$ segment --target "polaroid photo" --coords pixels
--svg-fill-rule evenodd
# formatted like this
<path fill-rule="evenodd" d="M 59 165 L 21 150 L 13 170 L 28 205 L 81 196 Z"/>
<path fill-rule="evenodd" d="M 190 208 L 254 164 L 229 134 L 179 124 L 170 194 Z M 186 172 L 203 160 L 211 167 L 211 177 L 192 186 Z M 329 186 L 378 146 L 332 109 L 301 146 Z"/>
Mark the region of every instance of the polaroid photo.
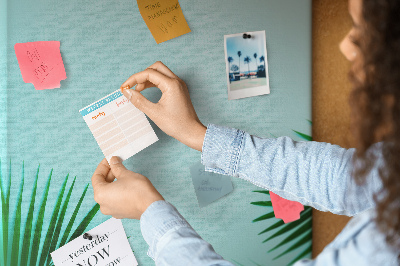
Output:
<path fill-rule="evenodd" d="M 227 35 L 224 36 L 224 40 L 226 67 L 228 90 L 228 100 L 231 100 L 261 95 L 270 94 L 267 56 L 266 43 L 266 36 L 265 31 L 253 31 L 255 32 L 250 32 Z"/>

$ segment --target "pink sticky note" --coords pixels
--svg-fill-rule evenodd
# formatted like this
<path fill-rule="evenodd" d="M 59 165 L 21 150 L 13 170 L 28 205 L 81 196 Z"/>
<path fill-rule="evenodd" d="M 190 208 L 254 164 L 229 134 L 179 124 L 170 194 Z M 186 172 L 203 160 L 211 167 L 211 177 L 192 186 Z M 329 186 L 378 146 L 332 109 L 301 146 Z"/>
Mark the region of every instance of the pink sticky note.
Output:
<path fill-rule="evenodd" d="M 60 41 L 37 41 L 39 42 L 16 43 L 14 47 L 16 55 L 24 82 L 33 84 L 36 90 L 42 90 L 47 89 L 60 88 L 60 81 L 67 79 L 66 74 L 60 51 Z"/>
<path fill-rule="evenodd" d="M 287 223 L 300 219 L 300 213 L 304 210 L 304 206 L 298 202 L 292 201 L 287 200 L 281 197 L 270 191 L 270 196 L 274 213 L 276 218 L 281 219 L 286 223 Z"/>

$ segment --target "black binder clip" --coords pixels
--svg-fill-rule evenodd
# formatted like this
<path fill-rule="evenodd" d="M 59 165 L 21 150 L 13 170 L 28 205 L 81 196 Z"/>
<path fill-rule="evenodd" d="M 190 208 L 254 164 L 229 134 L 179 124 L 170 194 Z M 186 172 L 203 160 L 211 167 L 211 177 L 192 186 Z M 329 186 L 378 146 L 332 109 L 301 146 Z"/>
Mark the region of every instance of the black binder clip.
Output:
<path fill-rule="evenodd" d="M 244 33 L 243 36 L 244 39 L 251 39 L 251 35 L 249 34 Z"/>
<path fill-rule="evenodd" d="M 92 240 L 93 238 L 94 237 L 87 233 L 84 233 L 83 236 L 84 239 Z"/>

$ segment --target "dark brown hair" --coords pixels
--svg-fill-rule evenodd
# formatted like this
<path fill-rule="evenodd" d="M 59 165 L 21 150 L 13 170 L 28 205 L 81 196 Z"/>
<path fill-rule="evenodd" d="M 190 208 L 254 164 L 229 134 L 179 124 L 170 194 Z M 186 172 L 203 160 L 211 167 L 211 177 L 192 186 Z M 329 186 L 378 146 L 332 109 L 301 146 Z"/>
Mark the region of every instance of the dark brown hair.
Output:
<path fill-rule="evenodd" d="M 357 142 L 357 149 L 355 161 L 361 162 L 354 170 L 354 176 L 357 182 L 361 184 L 375 164 L 378 157 L 367 151 L 375 142 L 382 142 L 382 158 L 385 165 L 379 169 L 379 174 L 382 181 L 383 187 L 374 197 L 377 213 L 376 222 L 380 230 L 386 237 L 386 242 L 396 250 L 400 250 L 400 18 L 400 0 L 363 0 L 362 9 L 362 17 L 363 23 L 360 36 L 356 42 L 362 55 L 362 63 L 361 67 L 363 74 L 361 79 L 354 68 L 350 74 L 354 88 L 350 101 L 352 107 L 354 122 L 353 128 Z"/>

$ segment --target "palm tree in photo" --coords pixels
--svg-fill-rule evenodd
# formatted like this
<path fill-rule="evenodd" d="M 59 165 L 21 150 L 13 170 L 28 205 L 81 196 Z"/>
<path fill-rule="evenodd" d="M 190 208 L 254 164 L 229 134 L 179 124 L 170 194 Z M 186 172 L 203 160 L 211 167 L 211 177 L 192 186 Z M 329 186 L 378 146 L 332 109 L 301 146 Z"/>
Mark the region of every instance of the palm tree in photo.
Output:
<path fill-rule="evenodd" d="M 231 66 L 231 62 L 235 61 L 234 60 L 230 55 L 227 60 L 228 60 L 229 66 L 229 71 L 230 73 Z"/>
<path fill-rule="evenodd" d="M 244 62 L 248 64 L 248 77 L 250 77 L 250 72 L 249 65 L 251 61 L 251 58 L 248 56 L 247 55 L 244 59 Z"/>
<path fill-rule="evenodd" d="M 260 63 L 264 62 L 264 71 L 266 71 L 265 64 L 265 60 L 264 56 L 262 56 L 259 58 L 260 62 Z"/>
<path fill-rule="evenodd" d="M 258 68 L 257 61 L 257 53 L 254 53 L 253 56 L 255 59 L 256 69 L 255 67 L 257 73 Z"/>
<path fill-rule="evenodd" d="M 241 74 L 240 65 L 240 58 L 242 54 L 241 51 L 239 51 L 237 52 L 239 59 L 239 80 L 240 78 L 240 72 Z"/>

